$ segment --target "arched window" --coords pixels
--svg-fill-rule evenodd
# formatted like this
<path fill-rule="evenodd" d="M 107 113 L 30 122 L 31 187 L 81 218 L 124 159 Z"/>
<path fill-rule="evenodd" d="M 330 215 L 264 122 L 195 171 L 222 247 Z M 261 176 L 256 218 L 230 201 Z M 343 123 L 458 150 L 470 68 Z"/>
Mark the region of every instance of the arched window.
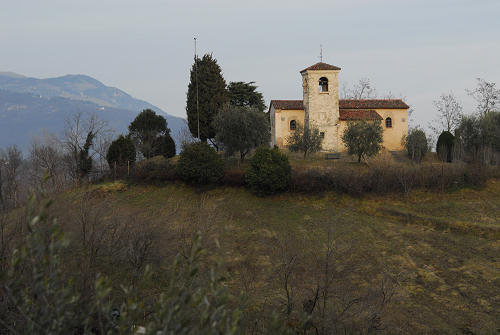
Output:
<path fill-rule="evenodd" d="M 290 130 L 296 130 L 296 120 L 291 120 L 290 123 Z"/>
<path fill-rule="evenodd" d="M 389 116 L 388 118 L 386 118 L 385 122 L 386 128 L 392 128 L 392 120 Z"/>
<path fill-rule="evenodd" d="M 328 92 L 328 79 L 325 77 L 321 77 L 319 80 L 319 92 Z"/>

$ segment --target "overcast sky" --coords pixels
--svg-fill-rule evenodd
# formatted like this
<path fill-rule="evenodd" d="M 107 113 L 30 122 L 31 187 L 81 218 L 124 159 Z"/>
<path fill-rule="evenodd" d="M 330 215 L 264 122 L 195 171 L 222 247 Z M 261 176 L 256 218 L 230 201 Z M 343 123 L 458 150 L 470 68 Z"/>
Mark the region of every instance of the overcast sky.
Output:
<path fill-rule="evenodd" d="M 500 84 L 500 0 L 341 0 L 307 1 L 255 0 L 251 1 L 225 0 L 184 1 L 152 0 L 0 0 L 0 71 L 12 71 L 28 76 L 45 78 L 67 74 L 86 74 L 158 106 L 173 115 L 185 117 L 185 102 L 190 69 L 193 59 L 193 36 L 197 35 L 199 54 L 212 53 L 221 65 L 226 81 L 256 81 L 268 104 L 271 99 L 302 99 L 300 70 L 319 61 L 319 44 L 323 45 L 324 61 L 342 68 L 339 82 L 351 84 L 363 76 L 369 78 L 381 95 L 389 91 L 404 98 L 415 108 L 414 122 L 425 126 L 434 116 L 433 101 L 443 92 L 454 92 L 470 112 L 474 103 L 464 90 L 474 87 L 477 76 Z"/>

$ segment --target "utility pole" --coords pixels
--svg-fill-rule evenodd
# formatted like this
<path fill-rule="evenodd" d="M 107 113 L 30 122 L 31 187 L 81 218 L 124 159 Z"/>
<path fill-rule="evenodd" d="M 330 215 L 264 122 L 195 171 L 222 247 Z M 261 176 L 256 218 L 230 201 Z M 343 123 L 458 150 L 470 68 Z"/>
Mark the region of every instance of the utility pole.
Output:
<path fill-rule="evenodd" d="M 199 141 L 200 139 L 200 120 L 199 107 L 199 103 L 198 74 L 197 59 L 198 61 L 197 52 L 197 39 L 198 38 L 194 37 L 195 57 L 195 70 L 196 90 L 196 94 L 197 114 L 197 136 Z"/>

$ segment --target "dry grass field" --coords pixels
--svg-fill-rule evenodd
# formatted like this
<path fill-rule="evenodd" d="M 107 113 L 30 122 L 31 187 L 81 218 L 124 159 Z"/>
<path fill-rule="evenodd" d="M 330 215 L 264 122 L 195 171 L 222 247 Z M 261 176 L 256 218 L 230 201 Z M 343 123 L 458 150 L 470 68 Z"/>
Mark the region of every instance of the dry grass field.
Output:
<path fill-rule="evenodd" d="M 111 222 L 151 233 L 154 242 L 150 260 L 170 258 L 189 249 L 191 237 L 197 230 L 202 232 L 205 247 L 209 250 L 207 261 L 223 260 L 228 285 L 234 294 L 246 293 L 248 306 L 243 320 L 249 324 L 268 315 L 270 310 L 282 310 L 288 306 L 295 312 L 302 309 L 303 302 L 312 297 L 315 289 L 324 279 L 325 260 L 329 249 L 329 281 L 334 309 L 340 309 L 349 301 L 356 301 L 356 296 L 370 296 L 370 292 L 378 290 L 384 294 L 390 294 L 391 299 L 376 307 L 380 313 L 381 327 L 387 333 L 462 333 L 491 334 L 500 332 L 500 180 L 490 180 L 483 189 L 466 189 L 442 193 L 414 190 L 406 198 L 400 194 L 388 195 L 367 195 L 359 198 L 329 193 L 315 196 L 286 193 L 264 198 L 254 196 L 242 188 L 218 188 L 199 190 L 177 183 L 154 185 L 135 185 L 118 182 L 93 185 L 86 189 L 77 189 L 58 197 L 52 209 L 61 222 L 78 222 L 78 217 L 91 216 L 105 226 Z M 372 302 L 353 307 L 342 317 L 359 317 L 379 303 L 375 298 Z M 99 270 L 116 279 L 126 275 L 109 265 Z M 72 226 L 65 229 L 78 233 L 79 227 Z"/>

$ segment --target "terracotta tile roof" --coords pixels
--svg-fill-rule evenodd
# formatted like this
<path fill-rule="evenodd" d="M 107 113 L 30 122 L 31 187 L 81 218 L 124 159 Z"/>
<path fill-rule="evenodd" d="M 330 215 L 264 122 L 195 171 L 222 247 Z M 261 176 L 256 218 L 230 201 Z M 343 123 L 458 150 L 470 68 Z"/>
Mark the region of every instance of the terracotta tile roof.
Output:
<path fill-rule="evenodd" d="M 407 109 L 410 107 L 400 99 L 381 99 L 359 100 L 355 100 L 339 99 L 339 110 L 359 110 L 388 109 Z M 274 106 L 276 109 L 287 110 L 303 110 L 303 100 L 272 100 L 270 106 Z"/>
<path fill-rule="evenodd" d="M 302 110 L 304 109 L 303 104 L 303 100 L 271 100 L 271 102 L 270 106 L 274 105 L 275 109 L 288 110 Z"/>
<path fill-rule="evenodd" d="M 377 99 L 361 100 L 357 100 L 339 99 L 339 108 L 342 109 L 407 109 L 410 107 L 400 99 Z"/>
<path fill-rule="evenodd" d="M 358 109 L 354 110 L 340 110 L 339 113 L 339 119 L 342 120 L 382 120 L 382 118 L 376 111 L 372 110 L 363 110 Z"/>
<path fill-rule="evenodd" d="M 301 73 L 310 70 L 342 70 L 339 67 L 328 64 L 321 62 L 319 62 L 301 71 L 299 72 Z"/>

